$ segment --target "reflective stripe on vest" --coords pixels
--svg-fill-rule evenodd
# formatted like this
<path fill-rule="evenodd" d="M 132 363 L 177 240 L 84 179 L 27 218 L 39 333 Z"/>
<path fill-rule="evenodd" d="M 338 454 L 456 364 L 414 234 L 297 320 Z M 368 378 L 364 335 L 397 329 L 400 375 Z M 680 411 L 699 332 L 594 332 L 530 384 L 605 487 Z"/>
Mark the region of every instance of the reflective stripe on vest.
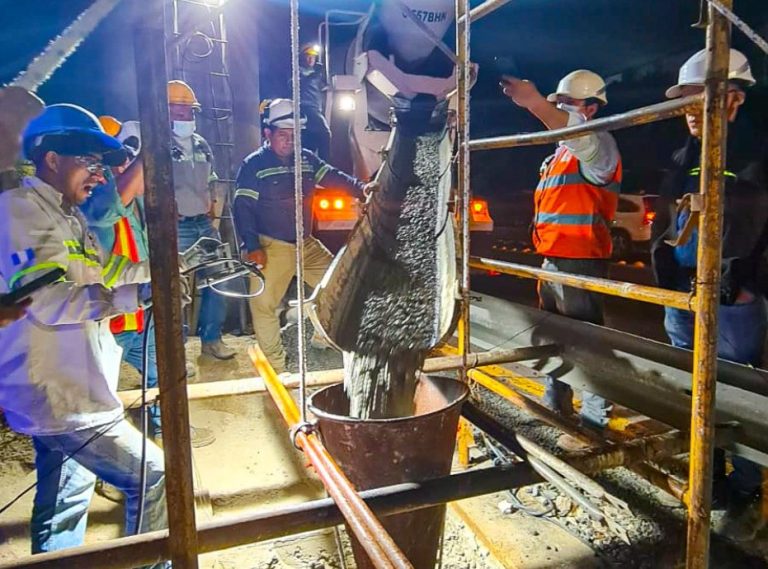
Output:
<path fill-rule="evenodd" d="M 540 181 L 534 196 L 535 204 L 533 243 L 538 253 L 545 256 L 568 258 L 609 258 L 611 254 L 610 224 L 615 216 L 622 176 L 622 167 L 620 159 L 612 179 L 606 185 L 595 185 L 586 180 L 579 170 L 579 160 L 565 146 L 560 146 L 552 159 L 545 163 Z"/>
<path fill-rule="evenodd" d="M 116 283 L 128 263 L 138 263 L 140 260 L 134 232 L 127 217 L 122 217 L 114 226 L 115 240 L 111 256 L 104 271 L 105 285 L 111 287 Z M 144 327 L 144 317 L 143 308 L 134 313 L 119 315 L 110 319 L 110 329 L 113 334 L 133 331 L 142 332 Z"/>

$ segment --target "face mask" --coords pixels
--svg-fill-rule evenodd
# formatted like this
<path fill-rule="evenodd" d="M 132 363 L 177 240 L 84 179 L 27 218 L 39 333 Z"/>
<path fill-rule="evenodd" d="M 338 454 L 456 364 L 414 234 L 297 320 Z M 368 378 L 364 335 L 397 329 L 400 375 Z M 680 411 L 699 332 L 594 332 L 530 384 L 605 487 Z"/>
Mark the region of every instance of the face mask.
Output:
<path fill-rule="evenodd" d="M 571 105 L 563 103 L 557 103 L 557 109 L 565 111 L 569 113 L 583 114 L 580 106 L 575 105 Z"/>
<path fill-rule="evenodd" d="M 191 137 L 194 132 L 196 128 L 196 124 L 194 120 L 192 121 L 173 121 L 172 126 L 173 133 L 182 138 L 186 138 Z"/>

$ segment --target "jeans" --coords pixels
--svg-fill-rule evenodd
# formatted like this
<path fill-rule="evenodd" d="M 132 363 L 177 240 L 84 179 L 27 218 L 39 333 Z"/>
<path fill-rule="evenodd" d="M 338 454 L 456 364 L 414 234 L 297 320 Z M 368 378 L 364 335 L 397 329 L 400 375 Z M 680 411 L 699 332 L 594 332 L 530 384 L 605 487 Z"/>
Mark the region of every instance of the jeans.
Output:
<path fill-rule="evenodd" d="M 123 351 L 122 359 L 142 374 L 144 365 L 144 354 L 143 345 L 145 333 L 132 331 L 114 335 L 116 341 Z M 156 358 L 154 322 L 145 332 L 149 335 L 148 342 L 146 388 L 154 388 L 158 386 L 157 362 Z M 149 426 L 153 435 L 161 436 L 162 430 L 159 404 L 155 403 L 147 408 L 149 415 Z"/>
<path fill-rule="evenodd" d="M 603 304 L 601 295 L 599 294 L 554 283 L 539 281 L 538 289 L 540 309 L 576 319 L 601 325 L 603 324 Z M 603 259 L 587 259 L 545 258 L 541 267 L 548 270 L 604 278 L 608 275 L 608 261 Z M 584 423 L 596 428 L 604 428 L 608 423 L 608 414 L 613 406 L 603 398 L 587 391 L 583 391 L 580 415 Z M 570 412 L 573 394 L 571 387 L 551 377 L 547 377 L 545 385 L 544 404 L 560 412 Z"/>
<path fill-rule="evenodd" d="M 197 328 L 197 333 L 204 344 L 221 340 L 221 329 L 226 316 L 226 308 L 224 298 L 208 288 L 201 290 L 202 299 Z M 213 227 L 211 219 L 206 215 L 195 216 L 180 219 L 178 227 L 178 243 L 179 251 L 183 252 L 190 247 L 201 237 L 208 237 L 220 240 L 219 232 Z M 185 338 L 189 327 L 185 326 Z"/>
<path fill-rule="evenodd" d="M 744 304 L 720 305 L 718 313 L 718 358 L 757 367 L 761 365 L 768 322 L 768 315 L 765 299 L 759 295 L 754 301 Z M 687 311 L 671 308 L 665 308 L 664 326 L 671 343 L 674 346 L 691 350 L 693 346 L 694 324 L 694 315 Z M 746 459 L 733 455 L 732 460 L 734 470 L 729 479 L 730 490 L 745 496 L 751 495 L 760 490 L 762 479 L 760 466 Z M 724 453 L 716 453 L 716 461 L 722 463 L 725 459 Z"/>
<path fill-rule="evenodd" d="M 121 490 L 125 496 L 125 535 L 136 534 L 138 518 L 142 439 L 141 434 L 123 418 L 118 423 L 108 429 L 109 425 L 58 435 L 33 437 L 38 482 L 34 499 L 31 526 L 32 553 L 48 552 L 81 545 L 84 540 L 88 510 L 97 476 Z M 166 529 L 167 521 L 163 453 L 153 442 L 147 441 L 147 471 L 142 532 Z M 171 567 L 167 562 L 151 566 L 155 568 Z"/>

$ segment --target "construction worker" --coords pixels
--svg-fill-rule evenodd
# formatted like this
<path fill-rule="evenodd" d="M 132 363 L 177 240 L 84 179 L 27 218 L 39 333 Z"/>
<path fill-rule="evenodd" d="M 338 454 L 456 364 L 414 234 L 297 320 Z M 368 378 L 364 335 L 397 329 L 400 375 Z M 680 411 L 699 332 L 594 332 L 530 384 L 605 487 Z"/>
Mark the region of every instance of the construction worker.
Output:
<path fill-rule="evenodd" d="M 722 247 L 722 268 L 718 331 L 717 357 L 757 367 L 761 366 L 768 322 L 765 301 L 766 286 L 759 278 L 767 273 L 763 254 L 768 244 L 768 157 L 763 133 L 754 138 L 741 127 L 751 127 L 735 121 L 746 98 L 746 89 L 755 84 L 746 56 L 734 49 L 730 50 L 726 111 L 729 122 L 725 170 L 721 173 L 725 181 Z M 701 108 L 685 115 L 689 136 L 684 146 L 674 153 L 668 174 L 662 183 L 653 230 L 652 258 L 655 275 L 659 286 L 689 293 L 695 280 L 698 242 L 698 215 L 688 196 L 699 192 L 703 112 Z M 764 522 L 760 510 L 761 468 L 757 465 L 736 455 L 732 456 L 733 472 L 726 480 L 724 452 L 718 449 L 716 456 L 714 507 L 727 506 L 726 513 L 716 526 L 717 531 L 734 540 L 745 541 L 753 538 Z M 703 93 L 706 74 L 706 50 L 701 50 L 688 59 L 679 70 L 678 82 L 665 92 L 670 99 Z M 665 329 L 673 346 L 693 349 L 694 316 L 691 312 L 665 307 Z"/>
<path fill-rule="evenodd" d="M 214 211 L 213 185 L 217 178 L 213 168 L 213 156 L 210 146 L 202 136 L 196 133 L 195 112 L 200 109 L 200 105 L 192 89 L 182 81 L 175 80 L 168 83 L 168 95 L 173 141 L 172 151 L 174 188 L 179 218 L 178 233 L 179 251 L 183 252 L 203 237 L 221 239 L 213 225 Z M 197 331 L 201 339 L 202 353 L 223 360 L 232 359 L 236 352 L 222 341 L 222 329 L 226 308 L 224 298 L 216 294 L 209 288 L 203 288 L 202 299 L 198 320 Z"/>
<path fill-rule="evenodd" d="M 327 87 L 324 67 L 317 61 L 320 54 L 320 48 L 317 44 L 307 43 L 302 46 L 300 58 L 300 101 L 301 113 L 306 119 L 306 125 L 303 135 L 303 146 L 314 152 L 324 161 L 330 161 L 330 148 L 331 132 L 323 111 Z"/>
<path fill-rule="evenodd" d="M 91 195 L 80 207 L 88 222 L 89 229 L 94 233 L 103 249 L 112 253 L 113 264 L 107 272 L 106 283 L 109 287 L 119 276 L 120 271 L 131 263 L 147 262 L 149 258 L 149 245 L 144 212 L 144 190 L 143 165 L 140 155 L 140 140 L 139 123 L 133 120 L 123 123 L 110 116 L 101 116 L 99 120 L 105 131 L 122 142 L 130 158 L 126 163 L 105 172 L 106 183 L 93 191 Z M 143 308 L 134 313 L 115 316 L 110 323 L 110 328 L 122 350 L 122 359 L 142 374 L 144 369 L 145 315 Z M 148 329 L 146 361 L 147 365 L 146 384 L 147 388 L 155 388 L 158 384 L 154 326 Z M 148 406 L 150 434 L 158 443 L 162 440 L 162 428 L 159 403 Z M 192 427 L 191 436 L 192 446 L 198 448 L 212 444 L 216 437 L 210 429 Z"/>
<path fill-rule="evenodd" d="M 125 420 L 116 389 L 121 353 L 109 329 L 109 317 L 133 312 L 150 301 L 145 284 L 149 275 L 145 263 L 126 268 L 112 288 L 105 285 L 103 275 L 107 259 L 100 251 L 77 208 L 97 186 L 104 183 L 104 167 L 118 165 L 126 159 L 119 141 L 105 133 L 94 115 L 76 105 L 51 105 L 27 127 L 23 139 L 24 154 L 35 164 L 38 176 L 25 178 L 21 187 L 0 194 L 0 270 L 13 290 L 57 266 L 67 271 L 62 280 L 33 294 L 34 302 L 28 307 L 28 316 L 0 330 L 0 405 L 12 430 L 31 436 L 36 452 L 37 483 L 32 515 L 31 536 L 33 554 L 82 544 L 96 475 L 120 489 L 125 495 L 125 533 L 162 529 L 167 526 L 163 452 L 151 442 L 147 444 L 143 526 L 137 527 L 142 468 L 142 435 Z"/>
<path fill-rule="evenodd" d="M 241 246 L 249 260 L 261 266 L 265 281 L 264 292 L 250 301 L 250 305 L 256 338 L 262 350 L 277 373 L 286 372 L 286 354 L 281 340 L 279 318 L 276 312 L 295 274 L 296 264 L 296 247 L 293 151 L 295 122 L 292 101 L 285 99 L 277 99 L 270 102 L 264 111 L 262 124 L 265 144 L 245 159 L 237 176 L 233 215 Z M 331 262 L 333 256 L 317 239 L 311 236 L 312 218 L 311 204 L 315 186 L 331 185 L 348 190 L 359 196 L 374 188 L 371 184 L 366 185 L 329 165 L 305 149 L 302 164 L 304 184 L 304 275 L 306 283 L 313 287 L 318 284 Z M 320 339 L 316 336 L 311 343 L 318 348 Z"/>
<path fill-rule="evenodd" d="M 542 267 L 549 270 L 598 277 L 606 277 L 612 249 L 609 227 L 615 215 L 622 176 L 621 158 L 614 138 L 608 132 L 599 132 L 559 142 L 556 153 L 546 159 L 540 170 L 541 176 L 534 198 L 533 242 L 537 252 L 544 257 Z M 501 85 L 505 95 L 537 117 L 550 130 L 581 124 L 593 118 L 607 102 L 605 81 L 594 72 L 582 69 L 571 72 L 561 79 L 555 92 L 544 98 L 532 82 L 504 75 Z M 596 324 L 603 324 L 603 304 L 599 294 L 542 281 L 538 287 L 540 307 L 544 310 Z M 607 424 L 610 407 L 604 399 L 588 392 L 583 392 L 581 418 L 588 427 L 602 428 Z M 550 407 L 564 414 L 572 414 L 572 391 L 568 385 L 548 377 L 545 401 Z M 563 438 L 564 445 L 573 439 Z"/>

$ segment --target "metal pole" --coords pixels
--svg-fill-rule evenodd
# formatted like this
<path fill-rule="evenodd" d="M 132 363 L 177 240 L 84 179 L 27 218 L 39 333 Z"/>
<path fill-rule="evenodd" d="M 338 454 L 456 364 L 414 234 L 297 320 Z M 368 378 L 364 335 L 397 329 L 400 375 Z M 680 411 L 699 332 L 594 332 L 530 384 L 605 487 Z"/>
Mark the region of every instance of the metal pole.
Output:
<path fill-rule="evenodd" d="M 258 346 L 249 349 L 249 355 L 254 365 L 262 375 L 270 395 L 293 435 L 294 444 L 303 451 L 331 497 L 338 506 L 348 524 L 373 564 L 378 569 L 413 569 L 411 564 L 391 537 L 356 492 L 351 483 L 314 433 L 305 429 L 306 423 L 287 389 L 283 386 L 270 364 Z"/>
<path fill-rule="evenodd" d="M 471 151 L 488 150 L 521 146 L 540 145 L 553 143 L 582 136 L 586 133 L 615 130 L 664 120 L 681 115 L 687 111 L 701 105 L 701 98 L 698 94 L 690 97 L 663 102 L 622 113 L 589 121 L 583 124 L 559 129 L 473 140 L 468 144 Z"/>
<path fill-rule="evenodd" d="M 664 289 L 656 287 L 606 279 L 552 271 L 536 267 L 478 257 L 470 257 L 470 266 L 479 269 L 492 270 L 517 277 L 538 279 L 542 281 L 557 283 L 581 289 L 600 293 L 664 306 L 668 306 L 684 310 L 691 310 L 694 300 L 689 293 Z"/>
<path fill-rule="evenodd" d="M 471 24 L 488 15 L 499 8 L 510 2 L 510 0 L 486 0 L 486 1 L 472 9 L 469 14 Z M 457 20 L 459 25 L 462 26 L 466 20 L 466 16 L 465 15 Z"/>
<path fill-rule="evenodd" d="M 188 385 L 187 390 L 189 400 L 198 400 L 229 396 L 262 393 L 267 391 L 262 377 L 250 377 L 232 380 L 214 381 Z M 486 352 L 472 353 L 467 356 L 467 367 L 471 368 L 557 356 L 561 353 L 559 346 L 549 344 L 545 345 L 508 349 L 499 349 Z M 463 356 L 444 356 L 426 359 L 421 371 L 426 374 L 459 369 L 465 364 Z M 306 382 L 307 387 L 320 387 L 342 382 L 344 369 L 334 369 L 308 372 Z M 125 390 L 117 393 L 125 407 L 136 408 L 141 405 L 141 390 Z M 287 389 L 297 389 L 301 383 L 297 373 L 282 380 L 283 386 Z M 147 390 L 146 397 L 148 405 L 155 404 L 160 393 L 156 388 Z"/>
<path fill-rule="evenodd" d="M 706 40 L 707 52 L 707 74 L 705 82 L 705 106 L 702 145 L 700 191 L 702 206 L 699 227 L 699 241 L 697 255 L 696 293 L 692 388 L 692 408 L 689 481 L 691 498 L 688 514 L 686 569 L 706 569 L 709 564 L 710 521 L 715 425 L 715 407 L 717 376 L 718 315 L 721 273 L 721 243 L 723 224 L 723 198 L 727 120 L 725 110 L 729 61 L 730 30 L 727 19 L 710 5 Z M 732 0 L 726 0 L 723 4 L 728 8 L 732 8 Z"/>
<path fill-rule="evenodd" d="M 167 76 L 161 0 L 156 0 L 151 6 L 143 5 L 134 36 L 137 74 L 141 84 L 138 93 L 146 190 L 146 216 L 150 250 L 150 260 L 157 344 L 157 362 L 164 431 L 165 480 L 170 534 L 169 553 L 176 569 L 198 569 L 197 542 L 188 402 L 186 388 L 185 352 L 182 337 L 183 316 L 181 302 L 177 247 L 177 212 L 173 188 L 170 123 L 167 99 Z"/>
<path fill-rule="evenodd" d="M 461 231 L 460 243 L 461 247 L 461 292 L 459 348 L 461 354 L 467 355 L 470 351 L 470 322 L 469 313 L 470 273 L 469 266 L 470 244 L 469 215 L 470 191 L 470 155 L 469 151 L 470 105 L 470 32 L 471 26 L 462 26 L 460 30 L 457 26 L 457 40 L 459 64 L 457 78 L 458 103 L 457 122 L 458 167 L 457 206 Z M 469 0 L 456 0 L 456 15 L 457 21 L 469 14 Z M 466 368 L 461 374 L 466 381 Z"/>
<path fill-rule="evenodd" d="M 297 328 L 298 342 L 297 346 L 300 383 L 299 389 L 301 421 L 306 423 L 306 387 L 305 383 L 307 370 L 306 359 L 305 332 L 306 323 L 305 319 L 304 268 L 304 232 L 303 209 L 304 205 L 303 182 L 303 165 L 300 111 L 299 28 L 299 15 L 298 0 L 291 0 L 290 5 L 291 35 L 292 65 L 292 101 L 294 121 L 294 200 L 296 244 L 296 267 L 298 318 Z"/>

